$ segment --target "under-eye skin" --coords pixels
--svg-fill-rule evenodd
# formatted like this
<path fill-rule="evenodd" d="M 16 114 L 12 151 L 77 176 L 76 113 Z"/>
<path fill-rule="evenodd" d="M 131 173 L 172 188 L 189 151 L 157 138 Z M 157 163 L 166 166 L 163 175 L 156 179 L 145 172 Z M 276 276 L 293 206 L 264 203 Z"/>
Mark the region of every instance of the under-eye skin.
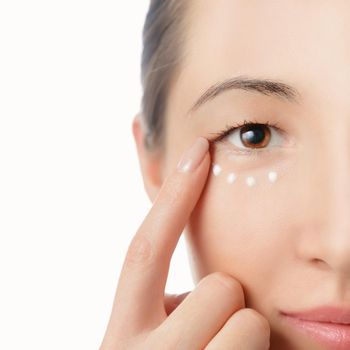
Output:
<path fill-rule="evenodd" d="M 225 129 L 218 133 L 214 134 L 215 136 L 209 140 L 216 144 L 221 143 L 227 144 L 231 152 L 236 155 L 251 156 L 263 155 L 263 154 L 272 152 L 283 145 L 284 141 L 284 131 L 275 123 L 265 122 L 267 123 L 260 123 L 246 120 L 242 123 L 231 126 L 228 125 Z"/>
<path fill-rule="evenodd" d="M 221 173 L 222 169 L 218 164 L 214 164 L 213 167 L 213 173 L 216 177 L 217 176 Z"/>

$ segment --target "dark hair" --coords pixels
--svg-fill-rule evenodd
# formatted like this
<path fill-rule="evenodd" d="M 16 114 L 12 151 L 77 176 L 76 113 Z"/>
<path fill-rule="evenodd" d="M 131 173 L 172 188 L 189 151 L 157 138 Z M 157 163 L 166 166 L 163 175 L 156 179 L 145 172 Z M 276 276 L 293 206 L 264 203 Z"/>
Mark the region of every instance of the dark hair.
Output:
<path fill-rule="evenodd" d="M 143 47 L 141 69 L 141 80 L 143 89 L 143 93 L 141 105 L 142 119 L 143 124 L 146 130 L 145 141 L 145 146 L 149 149 L 158 148 L 163 145 L 164 128 L 167 103 L 167 97 L 171 82 L 176 73 L 183 54 L 182 50 L 185 32 L 184 27 L 184 17 L 189 0 L 151 0 L 147 15 L 145 21 L 143 31 Z"/>

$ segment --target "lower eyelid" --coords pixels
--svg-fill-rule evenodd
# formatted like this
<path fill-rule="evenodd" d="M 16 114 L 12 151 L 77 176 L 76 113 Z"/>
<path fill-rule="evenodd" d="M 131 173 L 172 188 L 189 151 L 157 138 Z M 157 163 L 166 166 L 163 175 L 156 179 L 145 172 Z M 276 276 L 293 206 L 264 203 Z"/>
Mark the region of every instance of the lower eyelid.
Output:
<path fill-rule="evenodd" d="M 243 149 L 229 150 L 229 152 L 231 152 L 233 154 L 245 156 L 255 155 L 259 155 L 263 153 L 265 153 L 264 154 L 273 152 L 273 149 L 271 148 L 277 148 L 276 145 L 275 147 L 263 148 L 257 149 L 241 150 Z"/>
<path fill-rule="evenodd" d="M 227 148 L 225 144 L 227 141 L 223 140 L 219 142 L 222 144 L 216 147 L 216 151 L 218 155 L 223 153 L 231 158 L 235 159 L 243 157 L 250 159 L 253 158 L 258 158 L 266 156 L 267 158 L 270 156 L 277 156 L 281 155 L 287 148 L 283 146 L 274 146 L 262 148 L 259 149 L 255 148 L 245 150 L 239 149 L 233 149 L 231 143 L 227 143 Z"/>

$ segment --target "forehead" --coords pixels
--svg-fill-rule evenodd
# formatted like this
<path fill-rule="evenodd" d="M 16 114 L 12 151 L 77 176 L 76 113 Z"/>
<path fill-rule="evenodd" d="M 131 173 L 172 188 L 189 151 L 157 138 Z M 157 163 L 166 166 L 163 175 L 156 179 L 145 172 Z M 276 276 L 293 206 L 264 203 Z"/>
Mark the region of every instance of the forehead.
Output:
<path fill-rule="evenodd" d="M 231 0 L 193 0 L 190 9 L 185 48 L 186 56 L 179 83 L 184 85 L 182 91 L 186 91 L 186 99 L 189 104 L 210 85 L 218 81 L 240 75 L 246 75 L 263 78 L 273 78 L 285 80 L 300 88 L 321 93 L 335 94 L 340 98 L 340 88 L 347 101 L 350 90 L 350 32 L 350 2 L 342 0 L 326 1 L 321 0 L 309 1 L 291 1 Z M 191 91 L 185 88 L 190 81 Z"/>

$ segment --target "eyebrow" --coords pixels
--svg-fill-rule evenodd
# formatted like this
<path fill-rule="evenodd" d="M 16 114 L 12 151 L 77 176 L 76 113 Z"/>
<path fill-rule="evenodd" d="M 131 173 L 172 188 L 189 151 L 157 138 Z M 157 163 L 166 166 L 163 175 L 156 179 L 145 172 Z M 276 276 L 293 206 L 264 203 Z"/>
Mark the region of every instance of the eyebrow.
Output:
<path fill-rule="evenodd" d="M 246 76 L 239 76 L 219 82 L 213 85 L 203 93 L 189 111 L 191 113 L 207 102 L 215 98 L 226 91 L 234 89 L 241 89 L 241 90 L 257 92 L 266 95 L 281 98 L 293 103 L 300 103 L 301 95 L 299 91 L 294 87 L 284 82 L 270 79 L 262 79 L 250 78 Z"/>

